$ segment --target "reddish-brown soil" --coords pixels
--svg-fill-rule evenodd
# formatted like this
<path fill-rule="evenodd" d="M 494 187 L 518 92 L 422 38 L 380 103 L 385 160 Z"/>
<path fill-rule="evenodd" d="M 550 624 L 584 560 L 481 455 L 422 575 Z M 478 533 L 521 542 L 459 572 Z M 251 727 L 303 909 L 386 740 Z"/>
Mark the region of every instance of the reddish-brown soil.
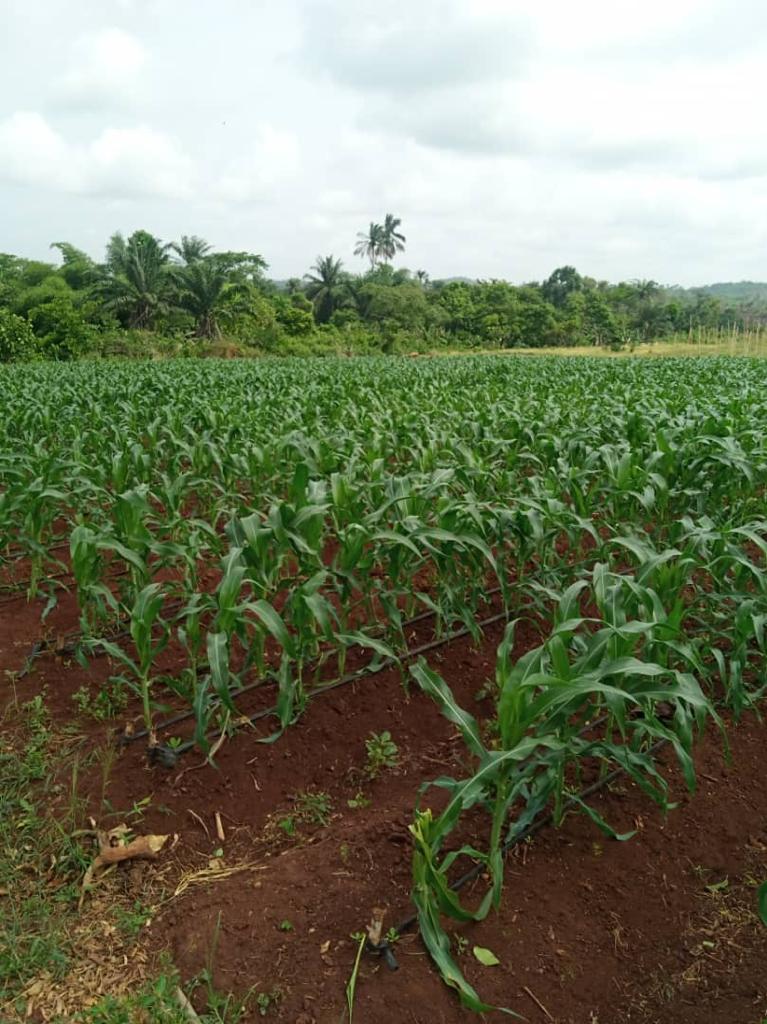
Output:
<path fill-rule="evenodd" d="M 180 839 L 165 860 L 169 886 L 184 872 L 206 868 L 211 859 L 238 872 L 191 888 L 161 906 L 149 929 L 153 946 L 169 949 L 184 978 L 212 964 L 218 988 L 276 995 L 266 1019 L 305 1023 L 339 1024 L 345 1007 L 344 987 L 354 959 L 353 933 L 364 929 L 374 907 L 387 908 L 387 926 L 410 914 L 410 843 L 407 829 L 423 780 L 463 772 L 464 747 L 453 729 L 414 685 L 408 698 L 398 671 L 388 670 L 312 700 L 301 720 L 273 745 L 256 742 L 270 734 L 267 722 L 224 743 L 212 768 L 192 751 L 171 770 L 148 767 L 138 744 L 106 755 L 105 725 L 79 721 L 94 752 L 81 787 L 94 815 L 102 818 L 109 807 L 122 813 L 149 797 L 140 830 L 177 833 Z M 760 1024 L 767 1012 L 767 939 L 748 910 L 756 881 L 767 877 L 767 789 L 762 781 L 767 729 L 752 716 L 731 727 L 732 761 L 726 764 L 717 734 L 702 739 L 697 756 L 700 786 L 692 798 L 683 791 L 672 765 L 667 770 L 680 804 L 666 819 L 624 780 L 599 797 L 600 810 L 619 831 L 639 830 L 626 844 L 607 840 L 584 818 L 569 816 L 559 830 L 547 829 L 509 856 L 503 906 L 480 925 L 451 930 L 469 947 L 458 960 L 483 997 L 543 1024 Z M 438 979 L 416 934 L 408 933 L 397 944 L 398 973 L 366 956 L 358 983 L 354 1020 L 367 1024 L 463 1022 L 476 1019 Z M 110 673 L 105 658 L 85 668 L 46 652 L 13 687 L 20 701 L 42 690 L 57 723 L 73 719 L 72 693 L 82 685 L 97 687 Z M 503 624 L 490 626 L 479 651 L 466 637 L 430 653 L 428 660 L 449 682 L 459 701 L 480 716 L 490 708 L 474 697 L 491 674 Z M 76 627 L 77 611 L 66 594 L 44 628 L 39 623 L 40 608 L 20 601 L 0 605 L 0 672 L 18 673 L 34 641 L 48 628 L 53 637 Z M 371 782 L 364 776 L 365 738 L 388 729 L 400 750 L 399 766 Z M 293 837 L 285 833 L 304 793 L 326 793 L 332 807 L 327 825 L 298 821 Z M 473 945 L 490 948 L 502 963 L 482 968 L 470 954 Z M 517 633 L 517 655 L 537 642 L 534 627 L 522 623 Z M 268 691 L 258 692 L 243 705 L 250 711 L 269 702 Z M 347 804 L 361 791 L 370 803 L 357 809 Z M 421 796 L 424 807 L 440 802 L 438 790 Z M 215 812 L 220 814 L 227 838 L 216 838 Z M 481 842 L 484 823 L 479 816 L 469 824 Z M 465 897 L 470 902 L 484 891 L 481 879 Z M 413 643 L 429 639 L 426 625 L 414 634 Z M 172 672 L 174 653 L 169 652 L 164 669 Z"/>

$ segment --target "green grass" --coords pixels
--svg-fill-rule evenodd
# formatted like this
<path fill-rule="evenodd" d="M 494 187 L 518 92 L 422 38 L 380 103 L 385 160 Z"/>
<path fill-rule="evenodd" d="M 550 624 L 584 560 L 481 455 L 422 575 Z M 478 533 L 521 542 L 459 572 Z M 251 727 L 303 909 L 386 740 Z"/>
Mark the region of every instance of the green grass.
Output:
<path fill-rule="evenodd" d="M 136 1024 L 140 1022 L 155 1024 L 190 1024 L 190 1012 L 182 1004 L 182 999 L 190 997 L 182 990 L 177 973 L 170 967 L 157 977 L 145 982 L 137 992 L 117 997 L 107 995 L 96 1004 L 74 1017 L 75 1024 Z M 249 1000 L 241 1000 L 231 995 L 222 995 L 214 990 L 211 985 L 201 982 L 205 1000 L 205 1008 L 196 1015 L 201 1024 L 237 1024 L 245 1013 Z M 255 998 L 255 1005 L 268 1008 L 276 1004 L 271 993 L 260 993 Z"/>
<path fill-rule="evenodd" d="M 0 899 L 0 1010 L 17 999 L 29 980 L 46 971 L 54 980 L 63 976 L 70 964 L 70 944 L 67 933 L 68 919 L 76 909 L 79 896 L 78 880 L 88 863 L 81 848 L 69 835 L 79 825 L 77 801 L 55 777 L 65 755 L 62 747 L 55 749 L 44 702 L 39 696 L 13 713 L 13 734 L 7 727 L 0 753 L 0 889 L 4 894 Z M 72 780 L 76 783 L 77 755 L 70 748 L 66 755 Z M 47 811 L 53 799 L 63 806 L 61 818 L 55 820 Z"/>
<path fill-rule="evenodd" d="M 78 737 L 54 732 L 42 697 L 10 707 L 5 718 L 0 749 L 0 1022 L 25 1021 L 29 1007 L 37 1004 L 40 985 L 47 994 L 67 984 L 67 975 L 88 954 L 81 941 L 91 926 L 103 925 L 105 912 L 118 933 L 116 949 L 128 957 L 152 911 L 139 899 L 127 899 L 119 890 L 109 894 L 108 900 L 93 907 L 89 897 L 80 908 L 81 882 L 92 854 L 82 828 L 84 813 L 77 795 L 78 776 L 84 770 Z M 189 1017 L 178 1000 L 179 979 L 172 964 L 161 962 L 154 977 L 151 969 L 130 994 L 108 995 L 76 1016 L 52 1018 L 58 1024 L 73 1020 L 80 1024 L 134 1024 L 138 1021 L 188 1024 Z M 245 1010 L 245 1001 L 217 992 L 211 981 L 212 970 L 192 982 L 188 989 L 205 1008 L 199 1012 L 202 1024 L 236 1024 Z M 263 994 L 274 1004 L 272 994 Z"/>

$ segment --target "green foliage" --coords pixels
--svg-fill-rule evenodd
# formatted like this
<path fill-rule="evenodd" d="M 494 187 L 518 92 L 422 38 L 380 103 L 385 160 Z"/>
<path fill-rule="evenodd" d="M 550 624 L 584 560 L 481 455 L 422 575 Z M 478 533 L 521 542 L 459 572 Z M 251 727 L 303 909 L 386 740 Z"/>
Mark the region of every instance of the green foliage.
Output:
<path fill-rule="evenodd" d="M 192 717 L 172 731 L 213 757 L 215 740 L 241 725 L 241 687 L 257 680 L 269 683 L 253 741 L 271 744 L 311 709 L 311 700 L 344 679 L 349 652 L 358 670 L 405 665 L 413 648 L 412 619 L 426 612 L 436 638 L 461 628 L 478 641 L 489 610 L 509 620 L 486 696 L 496 712 L 482 727 L 426 662 L 413 667 L 411 676 L 461 734 L 466 748 L 458 778 L 439 778 L 439 812 L 422 802 L 413 822 L 413 893 L 426 943 L 447 980 L 475 1010 L 485 1005 L 462 976 L 445 922 L 478 920 L 497 906 L 503 887 L 503 851 L 539 815 L 584 814 L 613 841 L 629 838 L 580 793 L 583 770 L 621 771 L 665 811 L 670 795 L 653 753 L 662 739 L 690 790 L 695 786 L 693 743 L 708 721 L 718 728 L 720 704 L 737 719 L 764 700 L 767 627 L 767 362 L 747 359 L 616 360 L 533 358 L 388 359 L 376 358 L 291 360 L 43 363 L 0 369 L 0 533 L 3 555 L 30 566 L 29 596 L 55 587 L 67 541 L 84 639 L 81 654 L 108 655 L 150 730 L 158 707 L 186 705 Z M 522 308 L 542 302 L 537 293 L 495 282 L 473 286 L 460 283 L 421 290 L 427 303 L 446 291 L 457 315 L 480 315 L 479 295 L 506 331 L 515 331 Z M 279 825 L 288 834 L 328 823 L 334 810 L 326 792 L 299 793 Z M 44 785 L 50 776 L 42 704 L 32 707 L 37 738 L 5 768 Z M 451 886 L 462 858 L 472 861 L 488 885 L 478 904 L 465 905 Z M 373 772 L 392 767 L 397 753 L 391 735 L 369 736 L 366 752 Z M 605 306 L 604 291 L 587 283 L 565 300 L 565 315 Z M 416 285 L 390 268 L 379 268 L 363 286 L 407 291 Z M 10 785 L 0 812 L 15 839 L 23 809 Z M 525 616 L 539 637 L 519 652 L 513 623 Z M 454 848 L 467 814 L 478 837 L 472 848 Z M 169 680 L 160 658 L 168 643 L 183 660 Z M 171 765 L 178 754 L 165 734 L 159 738 Z M 320 338 L 339 338 L 343 329 L 323 324 Z M 283 289 L 279 297 L 294 310 L 294 295 Z M 274 310 L 274 296 L 256 293 Z"/>
<path fill-rule="evenodd" d="M 128 699 L 128 693 L 120 681 L 113 681 L 106 684 L 102 684 L 94 694 L 88 687 L 82 686 L 72 694 L 72 700 L 79 714 L 84 715 L 96 721 L 106 721 L 114 718 L 125 709 Z"/>
<path fill-rule="evenodd" d="M 4 894 L 0 917 L 0 1005 L 24 1015 L 23 989 L 39 973 L 45 972 L 54 980 L 63 976 L 69 968 L 70 948 L 68 925 L 77 908 L 78 885 L 88 859 L 70 834 L 81 825 L 77 800 L 60 802 L 61 786 L 57 780 L 76 770 L 67 761 L 67 751 L 60 742 L 54 744 L 43 696 L 39 696 L 20 707 L 14 706 L 5 712 L 13 714 L 13 729 L 6 728 L 0 755 L 0 887 Z M 49 808 L 56 802 L 60 808 L 61 821 L 54 820 Z M 55 885 L 56 899 L 50 896 Z"/>
<path fill-rule="evenodd" d="M 152 329 L 160 315 L 169 309 L 172 280 L 169 247 L 148 232 L 140 230 L 133 233 L 127 240 L 119 233 L 114 234 L 108 243 L 104 274 L 97 287 L 98 292 L 108 309 L 114 312 L 126 327 L 134 329 Z"/>
<path fill-rule="evenodd" d="M 250 994 L 244 999 L 238 999 L 230 994 L 224 995 L 215 990 L 204 972 L 197 987 L 203 989 L 205 1007 L 191 1018 L 190 1004 L 182 1002 L 180 979 L 173 968 L 146 982 L 138 991 L 121 996 L 106 995 L 94 1005 L 76 1015 L 74 1019 L 75 1024 L 136 1024 L 150 1021 L 154 1024 L 189 1024 L 190 1019 L 199 1020 L 200 1024 L 236 1024 L 245 1018 L 251 998 Z M 260 1012 L 263 1004 L 257 997 L 254 1001 Z M 276 1000 L 272 994 L 265 1005 L 270 1005 Z"/>
<path fill-rule="evenodd" d="M 28 320 L 11 312 L 7 309 L 0 307 L 0 363 L 18 362 L 33 359 L 37 354 L 37 344 L 34 332 Z"/>
<path fill-rule="evenodd" d="M 389 731 L 384 731 L 379 734 L 373 733 L 365 742 L 367 758 L 366 765 L 366 772 L 369 778 L 374 779 L 385 769 L 392 769 L 396 767 L 398 760 L 398 747 L 393 741 Z"/>
<path fill-rule="evenodd" d="M 221 337 L 221 325 L 230 323 L 240 309 L 246 308 L 248 288 L 245 282 L 233 275 L 231 264 L 224 258 L 214 255 L 193 259 L 187 251 L 187 263 L 174 272 L 174 279 L 178 292 L 176 301 L 181 310 L 189 314 L 194 324 L 194 335 L 198 338 L 211 340 Z"/>
<path fill-rule="evenodd" d="M 60 361 L 64 361 L 82 357 L 92 351 L 96 344 L 96 333 L 92 326 L 86 321 L 69 296 L 63 296 L 36 306 L 31 312 L 30 321 L 39 340 L 40 351 L 44 358 Z"/>
<path fill-rule="evenodd" d="M 370 282 L 363 285 L 358 294 L 359 307 L 364 311 L 364 316 L 367 321 L 378 327 L 385 336 L 390 336 L 397 331 L 418 333 L 426 326 L 428 315 L 428 306 L 423 290 L 416 285 L 406 284 L 395 287 Z"/>
<path fill-rule="evenodd" d="M 567 303 L 570 296 L 584 289 L 585 281 L 573 266 L 565 266 L 556 269 L 541 286 L 541 292 L 544 299 L 556 308 L 563 308 Z"/>
<path fill-rule="evenodd" d="M 308 338 L 314 334 L 314 321 L 311 311 L 299 308 L 279 295 L 274 301 L 275 315 L 276 321 L 289 338 Z"/>
<path fill-rule="evenodd" d="M 767 928 L 767 881 L 759 887 L 757 896 L 758 904 L 758 913 L 761 921 Z"/>
<path fill-rule="evenodd" d="M 317 323 L 322 324 L 329 322 L 348 299 L 347 277 L 343 270 L 342 260 L 335 260 L 332 256 L 318 257 L 315 265 L 311 268 L 314 273 L 306 275 L 306 295 L 313 303 Z"/>
<path fill-rule="evenodd" d="M 358 233 L 354 254 L 369 259 L 372 269 L 382 263 L 390 263 L 397 253 L 404 251 L 406 239 L 399 229 L 401 225 L 401 220 L 388 212 L 382 224 L 371 222 L 367 231 Z"/>
<path fill-rule="evenodd" d="M 52 243 L 61 257 L 61 266 L 0 253 L 0 307 L 29 319 L 40 342 L 37 350 L 44 359 L 69 360 L 84 356 L 165 357 L 176 355 L 309 355 L 425 352 L 443 347 L 500 348 L 589 345 L 618 349 L 644 341 L 700 337 L 704 330 L 717 339 L 760 330 L 767 319 L 764 291 L 752 286 L 699 289 L 663 288 L 652 280 L 625 281 L 614 285 L 581 275 L 573 266 L 558 267 L 545 281 L 514 285 L 502 280 L 431 281 L 428 273 L 391 265 L 406 245 L 399 218 L 387 213 L 382 223 L 373 222 L 359 235 L 355 253 L 370 261 L 363 274 L 349 274 L 335 256 L 319 257 L 304 278 L 272 283 L 264 276 L 268 265 L 261 255 L 245 251 L 216 251 L 200 236 L 186 235 L 168 244 L 146 231 L 112 235 L 102 264 L 67 242 Z"/>
<path fill-rule="evenodd" d="M 332 810 L 332 800 L 327 793 L 320 791 L 307 791 L 298 794 L 296 798 L 296 812 L 299 819 L 307 823 L 325 827 L 329 823 Z"/>

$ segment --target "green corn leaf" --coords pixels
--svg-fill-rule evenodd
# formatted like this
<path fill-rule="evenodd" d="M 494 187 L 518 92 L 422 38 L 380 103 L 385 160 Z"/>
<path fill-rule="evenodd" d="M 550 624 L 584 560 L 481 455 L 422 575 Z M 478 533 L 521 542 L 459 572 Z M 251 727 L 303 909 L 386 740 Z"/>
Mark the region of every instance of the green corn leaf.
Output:
<path fill-rule="evenodd" d="M 757 896 L 758 900 L 758 910 L 759 916 L 763 924 L 767 927 L 767 881 L 759 887 Z"/>
<path fill-rule="evenodd" d="M 126 666 L 137 678 L 140 674 L 139 667 L 122 649 L 119 645 L 105 639 L 97 639 L 93 643 L 102 648 L 110 658 Z"/>
<path fill-rule="evenodd" d="M 302 594 L 302 596 L 306 605 L 317 622 L 322 632 L 326 639 L 331 640 L 333 635 L 333 622 L 338 620 L 335 611 L 331 604 L 322 594 L 316 593 Z"/>
<path fill-rule="evenodd" d="M 636 833 L 636 829 L 625 833 L 617 833 L 593 807 L 576 795 L 570 797 L 572 802 L 580 808 L 601 831 L 612 839 L 620 842 L 629 841 Z"/>
<path fill-rule="evenodd" d="M 341 634 L 336 634 L 336 639 L 341 643 L 348 647 L 357 646 L 372 650 L 377 654 L 383 658 L 397 663 L 400 659 L 394 649 L 384 642 L 377 638 L 371 637 L 360 631 L 354 631 Z"/>
<path fill-rule="evenodd" d="M 207 634 L 207 652 L 212 686 L 223 705 L 232 715 L 237 715 L 238 711 L 233 702 L 230 685 L 229 648 L 228 639 L 225 634 L 212 632 Z"/>
<path fill-rule="evenodd" d="M 290 634 L 282 618 L 275 608 L 267 600 L 258 600 L 254 602 L 248 602 L 247 606 L 259 619 L 267 630 L 280 645 L 284 651 L 292 653 L 294 645 Z"/>
<path fill-rule="evenodd" d="M 417 663 L 410 666 L 410 673 L 415 678 L 422 690 L 433 698 L 446 718 L 458 726 L 465 742 L 470 750 L 478 757 L 482 757 L 486 752 L 477 721 L 467 712 L 459 706 L 451 690 L 441 677 L 430 668 L 422 657 Z"/>
<path fill-rule="evenodd" d="M 210 723 L 210 717 L 211 713 L 209 693 L 209 679 L 205 678 L 201 681 L 196 681 L 192 701 L 192 707 L 195 722 L 194 739 L 197 746 L 206 756 L 209 752 L 210 744 L 207 738 L 207 733 Z"/>

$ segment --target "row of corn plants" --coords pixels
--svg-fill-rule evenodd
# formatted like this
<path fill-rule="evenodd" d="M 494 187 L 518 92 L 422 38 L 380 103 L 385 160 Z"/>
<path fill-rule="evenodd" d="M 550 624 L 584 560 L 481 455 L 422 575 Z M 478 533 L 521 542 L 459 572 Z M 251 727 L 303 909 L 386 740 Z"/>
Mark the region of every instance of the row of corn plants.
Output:
<path fill-rule="evenodd" d="M 180 699 L 194 709 L 199 737 L 248 680 L 265 673 L 280 687 L 281 726 L 302 709 L 323 661 L 343 675 L 348 648 L 367 644 L 374 657 L 405 648 L 404 622 L 425 609 L 433 613 L 436 636 L 460 625 L 476 633 L 487 590 L 500 588 L 500 601 L 511 617 L 530 607 L 545 618 L 555 594 L 608 558 L 629 564 L 638 545 L 669 549 L 684 542 L 722 553 L 759 514 L 765 475 L 764 364 L 746 360 L 607 362 L 470 358 L 452 361 L 371 360 L 237 363 L 204 361 L 146 364 L 101 363 L 3 369 L 0 380 L 0 551 L 11 581 L 22 579 L 31 600 L 43 595 L 46 614 L 65 588 L 77 592 L 85 651 L 110 653 L 140 695 L 147 727 L 153 724 L 158 658 L 170 644 L 186 662 L 174 684 Z M 742 561 L 735 570 L 726 560 L 714 563 L 710 576 L 726 595 L 732 574 L 754 575 Z M 712 598 L 698 613 L 712 628 L 728 619 L 728 605 Z M 734 692 L 739 688 L 740 661 L 728 656 L 724 669 Z"/>
<path fill-rule="evenodd" d="M 583 799 L 584 771 L 619 769 L 665 812 L 671 805 L 668 781 L 656 762 L 659 744 L 671 750 L 689 791 L 695 790 L 694 740 L 709 723 L 724 731 L 720 711 L 726 707 L 736 721 L 746 710 L 756 710 L 765 693 L 765 624 L 767 620 L 767 573 L 765 567 L 767 520 L 722 529 L 686 518 L 675 525 L 676 547 L 659 549 L 646 537 L 617 537 L 613 542 L 614 553 L 628 556 L 626 561 L 595 564 L 590 573 L 553 596 L 550 624 L 542 644 L 514 657 L 515 622 L 510 622 L 497 652 L 494 717 L 481 726 L 457 701 L 445 681 L 422 661 L 410 668 L 414 678 L 460 732 L 474 766 L 462 779 L 440 778 L 433 784 L 447 791 L 447 803 L 437 815 L 428 807 L 417 808 L 411 830 L 414 844 L 413 893 L 422 936 L 445 982 L 456 989 L 464 1006 L 482 1013 L 491 1009 L 464 977 L 453 955 L 445 920 L 462 923 L 481 920 L 500 903 L 504 873 L 504 851 L 547 811 L 557 827 L 568 813 L 583 812 L 612 839 L 628 840 L 634 832 L 618 833 L 594 803 Z M 483 866 L 490 880 L 485 895 L 468 907 L 453 886 L 457 868 L 468 861 Z M 456 846 L 466 812 L 478 806 L 487 811 L 487 836 L 481 850 L 475 841 Z"/>

